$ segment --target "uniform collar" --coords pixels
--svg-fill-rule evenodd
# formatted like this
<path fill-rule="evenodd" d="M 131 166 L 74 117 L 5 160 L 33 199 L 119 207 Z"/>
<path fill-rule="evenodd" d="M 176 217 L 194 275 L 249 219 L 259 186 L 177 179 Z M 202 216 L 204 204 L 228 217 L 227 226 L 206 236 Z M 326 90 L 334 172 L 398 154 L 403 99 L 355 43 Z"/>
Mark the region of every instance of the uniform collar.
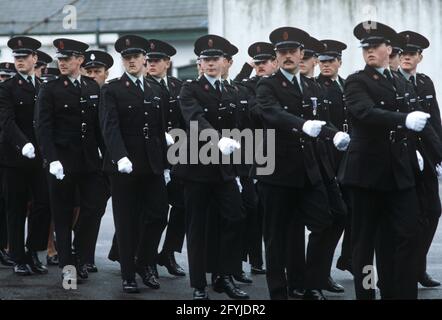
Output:
<path fill-rule="evenodd" d="M 136 81 L 139 80 L 140 80 L 142 88 L 144 85 L 144 78 L 142 74 L 140 77 L 136 77 L 132 75 L 127 72 L 125 72 L 128 77 L 132 80 L 135 85 L 136 85 Z"/>
<path fill-rule="evenodd" d="M 282 68 L 280 68 L 281 73 L 292 83 L 293 83 L 293 79 L 296 77 L 297 82 L 299 87 L 302 93 L 302 91 L 303 91 L 301 83 L 301 75 L 299 71 L 295 74 L 292 74 L 288 72 Z"/>
<path fill-rule="evenodd" d="M 21 76 L 21 77 L 27 81 L 28 81 L 28 77 L 31 76 L 34 87 L 35 85 L 35 74 L 29 75 L 24 74 L 20 72 L 17 73 Z"/>
<path fill-rule="evenodd" d="M 81 74 L 76 78 L 69 76 L 68 77 L 69 79 L 72 83 L 73 85 L 76 80 L 80 83 L 81 83 Z"/>
<path fill-rule="evenodd" d="M 401 68 L 399 68 L 399 72 L 405 77 L 407 81 L 410 81 L 410 77 L 413 76 L 415 77 L 414 81 L 415 81 L 414 85 L 415 84 L 416 86 L 416 78 L 416 74 L 409 73 L 405 71 Z"/>
<path fill-rule="evenodd" d="M 216 87 L 215 82 L 218 81 L 219 81 L 221 85 L 222 82 L 220 78 L 216 78 L 209 76 L 206 74 L 204 74 L 204 76 L 215 89 L 216 89 Z"/>
<path fill-rule="evenodd" d="M 167 75 L 163 78 L 152 76 L 153 80 L 154 79 L 159 83 L 162 81 L 160 80 L 164 80 L 166 87 L 168 87 L 168 82 Z"/>

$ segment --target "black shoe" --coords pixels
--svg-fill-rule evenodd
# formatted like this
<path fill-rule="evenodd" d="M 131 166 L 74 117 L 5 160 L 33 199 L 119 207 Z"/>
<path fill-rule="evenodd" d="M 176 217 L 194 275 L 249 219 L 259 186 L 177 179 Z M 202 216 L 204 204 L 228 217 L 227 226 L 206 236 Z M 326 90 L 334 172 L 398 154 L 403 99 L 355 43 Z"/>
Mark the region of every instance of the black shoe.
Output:
<path fill-rule="evenodd" d="M 123 292 L 128 293 L 139 293 L 139 291 L 137 283 L 135 280 L 123 280 L 122 284 L 123 290 Z"/>
<path fill-rule="evenodd" d="M 302 299 L 304 298 L 305 290 L 303 289 L 293 289 L 289 288 L 288 292 L 288 296 L 295 299 Z"/>
<path fill-rule="evenodd" d="M 48 271 L 47 267 L 42 264 L 38 257 L 38 256 L 37 252 L 29 251 L 28 254 L 28 260 L 29 266 L 30 266 L 32 271 L 37 274 L 46 274 L 49 272 Z"/>
<path fill-rule="evenodd" d="M 80 265 L 77 265 L 76 267 L 77 271 L 77 275 L 79 279 L 84 279 L 82 280 L 88 279 L 88 273 L 87 266 L 84 264 Z"/>
<path fill-rule="evenodd" d="M 207 292 L 205 288 L 201 288 L 203 289 L 195 289 L 193 293 L 193 300 L 209 300 L 209 297 Z"/>
<path fill-rule="evenodd" d="M 136 273 L 141 277 L 143 284 L 153 289 L 158 289 L 160 288 L 160 284 L 157 280 L 151 267 L 150 266 L 146 267 L 138 266 L 136 268 Z"/>
<path fill-rule="evenodd" d="M 240 273 L 242 274 L 232 276 L 234 279 L 235 280 L 241 283 L 249 284 L 253 283 L 253 280 L 247 276 L 245 272 Z"/>
<path fill-rule="evenodd" d="M 169 254 L 162 253 L 159 255 L 158 264 L 167 268 L 169 274 L 177 276 L 184 276 L 186 275 L 183 269 L 180 265 L 178 265 L 175 259 L 174 253 L 173 252 L 171 253 L 167 253 Z"/>
<path fill-rule="evenodd" d="M 47 263 L 47 265 L 52 266 L 58 266 L 59 264 L 59 260 L 58 255 L 53 255 L 55 256 L 48 256 L 46 257 Z"/>
<path fill-rule="evenodd" d="M 98 271 L 98 269 L 96 265 L 94 264 L 87 263 L 86 265 L 85 263 L 86 270 L 87 268 L 88 273 L 97 273 Z"/>
<path fill-rule="evenodd" d="M 337 293 L 344 293 L 345 291 L 344 287 L 341 285 L 335 282 L 333 278 L 330 276 L 329 275 L 327 282 L 327 286 L 325 290 L 330 292 Z"/>
<path fill-rule="evenodd" d="M 158 271 L 157 266 L 156 264 L 152 264 L 152 265 L 146 267 L 150 269 L 150 272 L 154 275 L 156 279 L 159 279 L 159 275 Z"/>
<path fill-rule="evenodd" d="M 429 288 L 437 287 L 441 285 L 442 284 L 438 281 L 434 279 L 426 272 L 425 272 L 423 276 L 419 279 L 419 283 L 424 287 Z"/>
<path fill-rule="evenodd" d="M 347 271 L 351 273 L 353 275 L 351 260 L 349 259 L 344 259 L 341 255 L 338 259 L 336 264 L 336 268 L 342 271 Z"/>
<path fill-rule="evenodd" d="M 262 267 L 256 267 L 252 266 L 251 269 L 251 273 L 257 275 L 262 275 L 266 274 L 266 270 Z"/>
<path fill-rule="evenodd" d="M 5 266 L 14 266 L 14 263 L 7 252 L 3 249 L 0 249 L 0 263 Z"/>
<path fill-rule="evenodd" d="M 14 272 L 16 275 L 23 276 L 28 276 L 33 274 L 31 267 L 27 264 L 15 264 L 14 267 Z"/>
<path fill-rule="evenodd" d="M 306 300 L 327 300 L 323 294 L 321 290 L 306 290 L 303 299 Z"/>
<path fill-rule="evenodd" d="M 221 276 L 216 279 L 213 289 L 217 292 L 220 293 L 224 292 L 232 299 L 241 300 L 245 300 L 249 299 L 249 298 L 248 294 L 240 289 L 235 285 L 231 276 Z"/>

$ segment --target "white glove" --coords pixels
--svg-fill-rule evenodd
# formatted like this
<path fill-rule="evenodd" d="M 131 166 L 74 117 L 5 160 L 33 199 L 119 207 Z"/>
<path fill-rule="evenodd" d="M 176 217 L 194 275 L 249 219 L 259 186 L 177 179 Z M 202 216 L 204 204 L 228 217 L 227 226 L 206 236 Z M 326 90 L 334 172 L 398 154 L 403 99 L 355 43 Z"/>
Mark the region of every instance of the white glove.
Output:
<path fill-rule="evenodd" d="M 341 132 L 337 132 L 339 133 L 336 133 L 333 139 L 333 142 L 336 148 L 340 151 L 346 151 L 350 142 L 350 137 L 347 133 Z"/>
<path fill-rule="evenodd" d="M 302 129 L 304 133 L 305 133 L 309 136 L 314 138 L 318 137 L 322 129 L 322 125 L 323 126 L 327 123 L 323 121 L 313 120 L 309 120 L 305 122 Z"/>
<path fill-rule="evenodd" d="M 166 186 L 167 186 L 167 185 L 171 180 L 170 174 L 170 170 L 169 169 L 165 169 L 164 172 L 164 178 Z"/>
<path fill-rule="evenodd" d="M 416 154 L 418 162 L 419 168 L 421 172 L 424 170 L 424 160 L 422 156 L 419 151 L 416 150 Z"/>
<path fill-rule="evenodd" d="M 439 181 L 442 177 L 442 163 L 438 164 L 436 166 L 437 177 L 438 175 Z"/>
<path fill-rule="evenodd" d="M 222 154 L 227 156 L 233 153 L 236 150 L 241 148 L 240 144 L 236 141 L 232 139 L 223 137 L 218 143 L 218 147 L 222 153 Z"/>
<path fill-rule="evenodd" d="M 424 128 L 427 122 L 430 117 L 430 114 L 419 111 L 416 111 L 409 114 L 408 115 L 406 119 L 406 127 L 411 130 L 418 132 L 422 131 Z"/>
<path fill-rule="evenodd" d="M 240 181 L 240 177 L 236 177 L 236 179 L 235 179 L 239 189 L 239 192 L 242 193 L 243 188 L 241 183 Z"/>
<path fill-rule="evenodd" d="M 50 165 L 49 172 L 57 178 L 55 179 L 62 180 L 63 180 L 64 176 L 63 167 L 60 161 L 54 161 L 50 163 Z"/>
<path fill-rule="evenodd" d="M 35 149 L 32 143 L 26 143 L 22 149 L 22 155 L 30 159 L 36 158 L 35 157 Z"/>
<path fill-rule="evenodd" d="M 166 132 L 165 134 L 166 140 L 166 141 L 168 147 L 174 144 L 175 143 L 173 138 L 170 134 Z"/>
<path fill-rule="evenodd" d="M 133 170 L 131 161 L 126 157 L 125 157 L 121 159 L 120 159 L 117 164 L 118 164 L 118 171 L 121 173 L 125 173 L 130 174 Z"/>

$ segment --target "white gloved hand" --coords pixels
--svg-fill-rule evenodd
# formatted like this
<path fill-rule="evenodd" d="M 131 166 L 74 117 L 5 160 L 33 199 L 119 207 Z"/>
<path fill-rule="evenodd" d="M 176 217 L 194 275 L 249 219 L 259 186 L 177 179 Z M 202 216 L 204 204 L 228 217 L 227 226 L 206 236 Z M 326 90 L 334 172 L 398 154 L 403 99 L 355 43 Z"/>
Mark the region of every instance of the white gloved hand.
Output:
<path fill-rule="evenodd" d="M 424 170 L 424 160 L 422 156 L 419 151 L 416 150 L 416 154 L 418 162 L 419 168 L 421 172 Z"/>
<path fill-rule="evenodd" d="M 63 167 L 60 161 L 54 161 L 50 163 L 49 172 L 57 178 L 55 179 L 62 180 L 63 180 L 64 176 Z"/>
<path fill-rule="evenodd" d="M 125 173 L 130 174 L 133 170 L 132 163 L 127 157 L 123 157 L 125 158 L 120 159 L 117 164 L 118 164 L 118 171 L 121 173 Z"/>
<path fill-rule="evenodd" d="M 241 148 L 240 144 L 236 141 L 232 139 L 223 137 L 218 143 L 217 145 L 220 150 L 222 153 L 222 154 L 227 156 L 233 153 L 236 150 Z"/>
<path fill-rule="evenodd" d="M 243 189 L 240 179 L 240 177 L 236 177 L 235 179 L 239 189 L 239 191 L 241 194 Z"/>
<path fill-rule="evenodd" d="M 318 137 L 322 129 L 322 125 L 323 126 L 327 123 L 323 121 L 313 120 L 309 120 L 305 122 L 302 129 L 304 133 L 305 133 L 309 136 L 314 138 Z"/>
<path fill-rule="evenodd" d="M 170 134 L 166 132 L 165 134 L 166 142 L 168 147 L 174 144 L 175 143 L 173 138 Z"/>
<path fill-rule="evenodd" d="M 167 185 L 171 180 L 170 174 L 170 170 L 169 169 L 165 169 L 164 172 L 164 178 L 166 186 L 167 186 Z"/>
<path fill-rule="evenodd" d="M 26 143 L 22 149 L 22 155 L 30 159 L 36 158 L 35 157 L 35 149 L 32 143 Z"/>
<path fill-rule="evenodd" d="M 442 163 L 438 164 L 436 166 L 436 172 L 439 179 L 440 181 L 442 178 Z"/>
<path fill-rule="evenodd" d="M 431 117 L 430 114 L 419 111 L 416 111 L 409 114 L 408 115 L 406 119 L 406 127 L 409 129 L 414 131 L 419 132 L 423 130 L 429 118 Z"/>
<path fill-rule="evenodd" d="M 333 139 L 333 142 L 336 148 L 340 151 L 346 151 L 350 142 L 350 137 L 347 133 L 341 132 L 337 132 L 339 133 L 336 133 Z"/>

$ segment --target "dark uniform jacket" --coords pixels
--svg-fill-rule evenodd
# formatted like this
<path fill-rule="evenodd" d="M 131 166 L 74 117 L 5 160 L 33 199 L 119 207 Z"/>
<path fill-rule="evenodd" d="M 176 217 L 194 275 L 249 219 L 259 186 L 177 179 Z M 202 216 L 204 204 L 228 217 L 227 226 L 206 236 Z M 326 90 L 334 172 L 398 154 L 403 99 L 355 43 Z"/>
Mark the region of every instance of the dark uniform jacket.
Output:
<path fill-rule="evenodd" d="M 35 87 L 31 84 L 18 73 L 14 77 L 0 84 L 0 151 L 3 165 L 7 167 L 42 167 L 42 162 L 34 131 L 34 112 L 37 94 L 41 84 L 41 80 L 35 76 Z M 35 149 L 36 158 L 30 159 L 22 155 L 22 148 L 28 143 L 32 143 Z"/>
<path fill-rule="evenodd" d="M 299 88 L 287 79 L 280 70 L 273 75 L 259 80 L 257 88 L 257 101 L 260 115 L 263 120 L 263 124 L 266 129 L 274 129 L 276 134 L 275 141 L 275 170 L 273 174 L 266 176 L 257 176 L 256 178 L 263 182 L 276 185 L 294 187 L 303 187 L 307 185 L 313 185 L 323 182 L 314 148 L 315 139 L 308 136 L 301 130 L 306 120 L 314 120 L 313 100 L 308 101 L 308 96 L 304 97 Z M 337 132 L 334 128 L 324 127 L 319 137 L 323 139 L 332 139 Z M 307 78 L 301 76 L 303 88 L 311 85 Z M 264 143 L 264 150 L 268 150 L 266 137 Z"/>
<path fill-rule="evenodd" d="M 104 146 L 98 122 L 98 112 L 100 89 L 98 84 L 90 78 L 81 75 L 81 88 L 76 88 L 67 76 L 61 76 L 42 85 L 38 96 L 35 117 L 37 138 L 45 164 L 47 165 L 54 161 L 60 161 L 65 173 L 79 173 L 100 171 L 101 163 L 98 148 L 104 155 Z"/>
<path fill-rule="evenodd" d="M 104 161 L 104 170 L 109 173 L 118 173 L 118 161 L 126 156 L 133 163 L 133 175 L 144 174 L 162 174 L 167 166 L 165 134 L 161 88 L 154 86 L 144 79 L 144 92 L 136 86 L 126 73 L 122 77 L 110 81 L 102 87 L 100 106 L 100 122 L 107 151 Z"/>
<path fill-rule="evenodd" d="M 219 153 L 220 164 L 201 164 L 198 160 L 198 164 L 190 164 L 189 160 L 190 156 L 190 122 L 195 120 L 198 124 L 198 131 L 205 129 L 212 129 L 216 130 L 221 138 L 221 129 L 232 129 L 236 128 L 236 112 L 238 100 L 235 89 L 228 84 L 223 84 L 223 88 L 222 95 L 219 94 L 204 75 L 198 79 L 184 83 L 180 95 L 180 106 L 185 123 L 188 136 L 187 146 L 188 150 L 188 164 L 179 164 L 173 167 L 173 174 L 185 180 L 200 182 L 222 182 L 234 180 L 237 174 L 231 160 L 229 164 L 221 164 L 221 152 L 217 149 Z M 208 142 L 203 141 L 198 143 L 198 151 Z"/>

